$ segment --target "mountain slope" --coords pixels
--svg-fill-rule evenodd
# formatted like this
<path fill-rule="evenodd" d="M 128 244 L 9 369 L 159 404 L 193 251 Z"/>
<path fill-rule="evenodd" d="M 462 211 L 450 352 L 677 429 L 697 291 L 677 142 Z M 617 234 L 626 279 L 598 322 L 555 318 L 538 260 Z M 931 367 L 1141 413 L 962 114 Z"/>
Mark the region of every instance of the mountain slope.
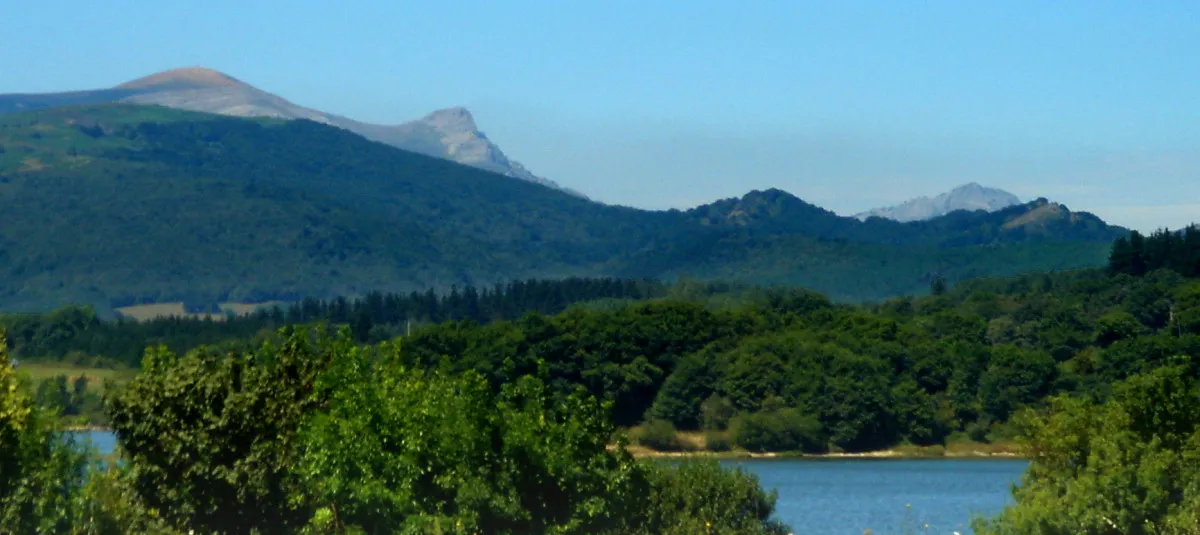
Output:
<path fill-rule="evenodd" d="M 1101 265 L 1112 238 L 1124 231 L 1049 202 L 1030 203 L 994 213 L 960 212 L 925 222 L 907 224 L 875 218 L 865 222 L 837 216 L 778 190 L 755 192 L 688 211 L 655 212 L 603 205 L 528 182 L 373 142 L 341 129 L 308 120 L 243 119 L 150 106 L 102 105 L 48 109 L 0 116 L 0 201 L 6 208 L 0 231 L 0 310 L 43 310 L 69 302 L 93 304 L 101 309 L 135 303 L 181 301 L 197 304 L 354 295 L 370 290 L 407 291 L 535 277 L 598 276 L 723 278 L 741 282 L 802 284 L 844 300 L 872 300 L 922 290 L 935 275 L 948 278 Z"/>
<path fill-rule="evenodd" d="M 981 210 L 990 212 L 1022 203 L 1015 195 L 1002 190 L 982 186 L 976 183 L 969 183 L 932 198 L 928 197 L 919 197 L 895 206 L 876 209 L 854 215 L 862 221 L 872 217 L 879 217 L 902 222 L 921 221 L 945 215 L 958 210 L 973 211 Z"/>
<path fill-rule="evenodd" d="M 451 108 L 437 111 L 419 120 L 397 125 L 382 125 L 365 123 L 297 105 L 283 98 L 259 89 L 221 72 L 202 68 L 181 68 L 158 73 L 121 84 L 111 89 L 39 95 L 0 95 L 0 114 L 58 106 L 117 102 L 160 105 L 179 109 L 240 117 L 265 117 L 287 119 L 305 119 L 338 127 L 399 148 L 449 160 L 582 195 L 532 173 L 519 163 L 511 160 L 479 130 L 473 118 L 465 108 Z"/>

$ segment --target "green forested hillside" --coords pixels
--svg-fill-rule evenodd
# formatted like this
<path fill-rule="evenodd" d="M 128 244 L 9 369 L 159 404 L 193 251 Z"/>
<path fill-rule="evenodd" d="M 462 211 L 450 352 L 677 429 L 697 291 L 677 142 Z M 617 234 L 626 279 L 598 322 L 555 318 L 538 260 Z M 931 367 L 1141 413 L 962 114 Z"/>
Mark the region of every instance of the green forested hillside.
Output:
<path fill-rule="evenodd" d="M 932 280 L 1100 265 L 1111 239 L 1124 231 L 1043 200 L 997 213 L 956 213 L 931 222 L 904 224 L 875 218 L 865 222 L 835 216 L 776 189 L 687 211 L 652 212 L 594 203 L 544 187 L 374 143 L 347 132 L 309 121 L 246 120 L 151 107 L 103 105 L 48 109 L 0 116 L 0 200 L 6 208 L 0 235 L 0 309 L 42 311 L 67 303 L 92 304 L 99 310 L 136 303 L 178 301 L 201 305 L 223 301 L 287 300 L 481 284 L 529 277 L 614 276 L 635 278 L 716 277 L 738 282 L 800 284 L 844 300 L 871 300 L 924 290 Z"/>
<path fill-rule="evenodd" d="M 1032 462 L 1011 508 L 976 527 L 989 533 L 1100 533 L 1196 533 L 1200 497 L 1194 484 L 1200 430 L 1195 401 L 1200 390 L 1200 287 L 1195 229 L 1117 241 L 1106 268 L 975 280 L 929 296 L 896 298 L 870 306 L 839 305 L 807 290 L 726 288 L 692 283 L 666 288 L 643 282 L 598 280 L 512 285 L 500 292 L 427 301 L 419 294 L 300 305 L 285 314 L 300 321 L 337 318 L 339 333 L 293 326 L 220 347 L 200 347 L 178 356 L 162 345 L 146 351 L 135 379 L 107 390 L 105 412 L 120 441 L 125 463 L 84 478 L 86 460 L 54 448 L 55 388 L 33 397 L 9 367 L 7 343 L 0 343 L 0 438 L 39 446 L 0 449 L 14 483 L 2 487 L 0 517 L 11 526 L 45 517 L 59 529 L 102 522 L 116 532 L 173 533 L 197 528 L 238 534 L 268 525 L 280 533 L 392 531 L 416 521 L 480 527 L 480 532 L 567 533 L 783 533 L 770 519 L 774 496 L 762 493 L 753 479 L 697 464 L 635 463 L 617 426 L 643 425 L 629 435 L 644 448 L 688 449 L 675 430 L 700 430 L 706 448 L 802 452 L 861 451 L 915 444 L 928 452 L 1016 439 Z M 68 337 L 117 340 L 142 326 L 88 322 L 70 333 L 75 309 L 8 322 L 18 353 Z M 423 326 L 402 337 L 376 344 L 356 344 L 359 317 L 381 318 L 425 309 L 468 319 Z M 555 315 L 528 314 L 515 321 L 492 321 L 512 310 L 559 302 L 568 296 L 651 297 L 648 301 L 576 307 Z M 173 320 L 175 333 L 242 329 L 246 321 Z M 30 514 L 34 503 L 50 504 L 45 515 Z"/>

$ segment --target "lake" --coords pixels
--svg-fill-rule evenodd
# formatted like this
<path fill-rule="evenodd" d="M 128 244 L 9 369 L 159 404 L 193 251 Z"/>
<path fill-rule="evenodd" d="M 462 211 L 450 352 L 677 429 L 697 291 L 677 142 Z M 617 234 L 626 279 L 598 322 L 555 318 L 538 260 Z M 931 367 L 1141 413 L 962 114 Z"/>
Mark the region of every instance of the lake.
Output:
<path fill-rule="evenodd" d="M 936 534 L 971 533 L 969 523 L 973 515 L 993 516 L 1011 502 L 1011 486 L 1018 481 L 1028 464 L 1024 460 L 944 459 L 908 460 L 875 459 L 793 460 L 752 460 L 723 462 L 727 466 L 738 466 L 757 475 L 765 488 L 778 490 L 777 517 L 792 526 L 796 534 L 861 535 L 869 528 L 874 535 L 894 533 Z"/>
<path fill-rule="evenodd" d="M 1010 489 L 1027 467 L 1027 461 L 1010 459 L 990 460 L 927 459 L 922 460 L 857 459 L 725 460 L 722 465 L 741 468 L 757 475 L 765 488 L 778 490 L 777 517 L 792 526 L 796 534 L 835 535 L 861 535 L 869 528 L 873 535 L 898 534 L 968 534 L 972 515 L 993 516 L 1011 502 Z M 109 432 L 91 431 L 83 433 L 100 452 L 111 452 L 115 446 L 115 436 Z"/>

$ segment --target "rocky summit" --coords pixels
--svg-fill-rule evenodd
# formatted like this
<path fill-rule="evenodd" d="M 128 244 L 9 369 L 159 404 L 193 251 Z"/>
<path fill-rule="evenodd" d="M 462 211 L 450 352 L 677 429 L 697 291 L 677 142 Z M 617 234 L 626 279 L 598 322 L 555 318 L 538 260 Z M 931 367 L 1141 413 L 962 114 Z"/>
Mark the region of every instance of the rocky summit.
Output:
<path fill-rule="evenodd" d="M 1021 204 L 1020 198 L 1010 193 L 999 189 L 986 187 L 976 183 L 970 183 L 955 188 L 949 192 L 932 197 L 922 196 L 894 206 L 874 209 L 853 216 L 863 221 L 871 217 L 880 217 L 902 222 L 922 221 L 942 216 L 952 212 L 961 210 L 972 211 L 980 210 L 991 212 L 1016 205 Z"/>
<path fill-rule="evenodd" d="M 284 119 L 305 119 L 345 129 L 367 138 L 403 149 L 449 160 L 565 191 L 583 197 L 580 193 L 563 187 L 548 179 L 535 175 L 518 162 L 509 159 L 477 126 L 470 112 L 461 106 L 436 111 L 421 119 L 397 125 L 383 125 L 362 122 L 295 104 L 277 95 L 264 91 L 224 73 L 201 67 L 189 67 L 164 71 L 124 83 L 109 89 L 50 94 L 20 94 L 0 95 L 0 113 L 13 112 L 65 105 L 110 102 L 152 105 L 239 117 L 270 117 Z"/>

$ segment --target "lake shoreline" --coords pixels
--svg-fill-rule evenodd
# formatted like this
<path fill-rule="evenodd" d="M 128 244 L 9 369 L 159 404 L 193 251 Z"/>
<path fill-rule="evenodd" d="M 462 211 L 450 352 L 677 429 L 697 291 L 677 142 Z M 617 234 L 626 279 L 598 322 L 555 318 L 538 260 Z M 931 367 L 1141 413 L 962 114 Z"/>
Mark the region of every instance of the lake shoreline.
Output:
<path fill-rule="evenodd" d="M 933 460 L 1010 459 L 1018 460 L 1029 458 L 1016 451 L 1009 450 L 991 451 L 982 450 L 928 451 L 936 448 L 912 450 L 906 448 L 900 449 L 888 449 L 865 452 L 845 453 L 758 452 L 740 451 L 713 452 L 709 451 L 658 451 L 638 446 L 631 446 L 626 449 L 634 457 L 640 459 L 704 459 L 727 460 L 769 460 L 773 459 L 788 460 L 890 459 L 895 460 L 911 460 L 926 459 Z"/>
<path fill-rule="evenodd" d="M 79 425 L 68 425 L 63 427 L 62 430 L 66 432 L 113 432 L 112 428 L 108 426 L 95 424 L 81 424 Z"/>
<path fill-rule="evenodd" d="M 941 446 L 921 447 L 905 447 L 863 452 L 804 453 L 800 452 L 753 452 L 742 450 L 734 450 L 719 452 L 704 450 L 680 451 L 658 451 L 638 445 L 628 445 L 625 450 L 637 459 L 703 459 L 726 460 L 806 460 L 871 459 L 891 459 L 895 460 L 936 459 L 968 460 L 973 459 L 1027 459 L 1028 457 L 1019 453 L 1014 445 L 1004 444 L 990 450 L 982 448 L 966 448 L 960 447 L 948 450 Z M 67 426 L 62 429 L 67 432 L 103 432 L 112 433 L 113 429 L 109 426 L 89 424 Z"/>

